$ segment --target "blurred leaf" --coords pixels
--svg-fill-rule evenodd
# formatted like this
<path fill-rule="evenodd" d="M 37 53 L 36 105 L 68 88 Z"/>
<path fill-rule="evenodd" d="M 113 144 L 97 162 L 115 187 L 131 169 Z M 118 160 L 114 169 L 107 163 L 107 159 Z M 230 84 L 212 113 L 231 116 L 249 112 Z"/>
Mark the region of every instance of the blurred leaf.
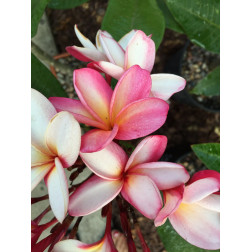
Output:
<path fill-rule="evenodd" d="M 35 36 L 37 32 L 38 25 L 44 12 L 46 6 L 49 1 L 50 0 L 31 0 L 31 37 Z"/>
<path fill-rule="evenodd" d="M 174 18 L 180 25 L 186 34 L 190 39 L 194 43 L 206 49 L 215 53 L 220 53 L 220 0 L 165 0 L 168 7 Z"/>
<path fill-rule="evenodd" d="M 208 143 L 204 144 L 195 144 L 191 146 L 194 152 L 202 162 L 206 165 L 208 169 L 215 170 L 219 172 L 220 172 L 220 144 L 218 143 Z"/>
<path fill-rule="evenodd" d="M 102 23 L 102 29 L 107 31 L 112 34 L 115 39 L 118 40 L 127 33 L 134 29 L 139 29 L 143 31 L 148 35 L 153 34 L 152 38 L 154 41 L 157 49 L 161 42 L 163 38 L 165 27 L 165 21 L 163 16 L 155 0 L 130 0 L 126 1 L 124 0 L 110 0 L 107 10 Z"/>
<path fill-rule="evenodd" d="M 164 0 L 157 0 L 157 3 L 159 7 L 162 12 L 165 19 L 165 27 L 169 29 L 171 29 L 177 32 L 181 33 L 185 33 L 180 25 L 176 21 L 172 15 L 166 4 Z"/>
<path fill-rule="evenodd" d="M 48 69 L 32 54 L 31 57 L 31 87 L 37 90 L 43 94 L 48 98 L 54 96 L 68 97 L 67 96 L 67 95 L 58 81 Z"/>
<path fill-rule="evenodd" d="M 221 251 L 219 250 L 207 250 L 200 248 L 197 247 L 189 243 L 185 240 L 174 230 L 169 221 L 168 219 L 166 222 L 166 223 L 161 226 L 157 228 L 158 233 L 163 243 L 165 248 L 166 248 L 167 252 L 214 252 Z"/>
<path fill-rule="evenodd" d="M 79 6 L 88 1 L 89 0 L 49 0 L 48 7 L 54 9 L 71 9 L 75 7 Z"/>
<path fill-rule="evenodd" d="M 220 95 L 220 67 L 216 67 L 213 71 L 209 73 L 206 77 L 199 81 L 197 84 L 190 92 L 191 93 L 199 95 L 211 96 L 215 96 Z"/>

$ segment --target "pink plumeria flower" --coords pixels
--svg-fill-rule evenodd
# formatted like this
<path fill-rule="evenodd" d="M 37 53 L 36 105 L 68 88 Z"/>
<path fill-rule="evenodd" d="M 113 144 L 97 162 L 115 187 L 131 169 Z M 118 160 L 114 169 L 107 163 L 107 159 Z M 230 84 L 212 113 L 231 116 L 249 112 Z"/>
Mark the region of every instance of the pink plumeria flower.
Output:
<path fill-rule="evenodd" d="M 155 220 L 155 225 L 158 226 L 162 225 L 166 220 L 168 218 L 170 222 L 179 235 L 192 244 L 201 248 L 214 250 L 220 248 L 220 197 L 219 193 L 220 187 L 220 175 L 218 172 L 211 170 L 206 170 L 195 173 L 186 187 L 182 186 L 169 190 L 164 191 L 164 197 L 165 205 L 158 215 Z"/>
<path fill-rule="evenodd" d="M 161 196 L 159 190 L 164 190 L 176 187 L 188 181 L 189 175 L 183 166 L 174 163 L 164 162 L 157 162 L 164 152 L 167 144 L 167 139 L 165 136 L 155 135 L 146 138 L 140 142 L 129 158 L 120 146 L 112 142 L 101 151 L 90 153 L 80 153 L 80 156 L 85 163 L 95 174 L 81 185 L 70 197 L 68 213 L 73 216 L 83 216 L 94 212 L 100 209 L 114 199 L 120 192 L 123 197 L 126 200 L 145 216 L 150 219 L 155 219 L 163 205 Z"/>
<path fill-rule="evenodd" d="M 116 79 L 120 79 L 124 72 L 132 66 L 137 65 L 151 73 L 155 59 L 155 46 L 154 41 L 141 30 L 133 30 L 125 35 L 117 43 L 108 32 L 99 30 L 96 36 L 96 46 L 78 30 L 77 25 L 74 28 L 77 36 L 83 47 L 71 46 L 67 47 L 66 49 L 71 55 L 80 60 L 86 62 L 91 62 L 87 66 L 101 71 Z M 162 99 L 167 100 L 175 93 L 184 89 L 186 82 L 182 77 L 171 74 L 152 74 L 151 77 L 152 80 L 151 95 Z"/>
<path fill-rule="evenodd" d="M 66 214 L 68 206 L 69 196 L 67 179 L 65 174 L 64 169 L 74 164 L 78 156 L 80 147 L 81 137 L 81 132 L 79 124 L 70 113 L 66 112 L 57 113 L 56 110 L 46 97 L 36 90 L 32 89 L 31 92 L 31 104 L 32 108 L 31 113 L 31 177 L 31 189 L 33 190 L 40 181 L 44 178 L 48 189 L 50 205 L 55 216 L 60 222 L 62 222 Z"/>
<path fill-rule="evenodd" d="M 168 103 L 158 98 L 149 97 L 151 86 L 151 80 L 149 72 L 140 68 L 136 64 L 126 71 L 120 79 L 114 91 L 112 89 L 105 80 L 100 73 L 92 69 L 87 68 L 79 69 L 74 71 L 74 84 L 76 92 L 79 97 L 80 101 L 67 98 L 57 97 L 52 97 L 49 99 L 58 111 L 66 110 L 72 113 L 79 122 L 91 126 L 98 128 L 89 131 L 82 136 L 81 152 L 93 152 L 98 151 L 105 147 L 114 139 L 125 140 L 136 139 L 147 135 L 159 129 L 165 122 L 169 108 Z"/>

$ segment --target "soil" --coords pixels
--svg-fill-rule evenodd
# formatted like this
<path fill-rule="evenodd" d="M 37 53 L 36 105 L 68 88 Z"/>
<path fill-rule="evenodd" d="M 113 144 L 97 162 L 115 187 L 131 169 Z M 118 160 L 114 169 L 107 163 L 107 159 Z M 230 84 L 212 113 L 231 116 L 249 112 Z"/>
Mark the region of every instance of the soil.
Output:
<path fill-rule="evenodd" d="M 179 160 L 188 170 L 191 174 L 198 170 L 205 169 L 203 165 L 196 157 L 193 153 L 188 156 L 183 155 L 191 151 L 190 145 L 199 143 L 220 142 L 220 120 L 219 113 L 213 113 L 191 105 L 182 102 L 177 99 L 173 98 L 170 101 L 170 108 L 166 123 L 154 134 L 160 134 L 168 136 L 168 147 L 161 160 L 176 162 L 181 156 L 185 158 Z M 192 88 L 198 80 L 202 78 L 210 71 L 219 64 L 219 56 L 210 53 L 193 44 L 189 43 L 186 36 L 167 29 L 165 32 L 164 38 L 157 52 L 154 69 L 152 73 L 168 72 L 176 74 L 181 74 L 187 81 L 187 89 Z M 94 41 L 97 30 L 99 29 L 107 7 L 107 0 L 93 0 L 71 10 L 57 10 L 47 9 L 46 11 L 59 53 L 64 53 L 67 46 L 80 44 L 74 33 L 74 25 L 77 24 L 81 32 L 87 37 Z M 136 215 L 143 235 L 151 251 L 158 252 L 166 251 L 157 233 L 152 221 L 144 217 L 136 211 Z M 73 87 L 72 80 L 72 76 L 67 76 L 61 73 L 56 69 L 58 78 L 69 95 L 70 98 L 76 97 Z M 219 106 L 219 97 L 210 98 L 199 96 L 193 98 L 202 104 L 218 110 Z M 69 64 L 75 68 L 80 68 L 86 66 L 86 64 L 77 60 L 71 56 L 60 60 L 63 63 Z M 132 231 L 138 251 L 141 251 L 141 246 L 136 234 L 134 227 Z M 113 210 L 115 216 L 114 223 L 119 223 L 118 217 L 115 213 L 118 213 L 118 209 L 114 206 Z M 186 47 L 187 54 L 183 53 Z"/>

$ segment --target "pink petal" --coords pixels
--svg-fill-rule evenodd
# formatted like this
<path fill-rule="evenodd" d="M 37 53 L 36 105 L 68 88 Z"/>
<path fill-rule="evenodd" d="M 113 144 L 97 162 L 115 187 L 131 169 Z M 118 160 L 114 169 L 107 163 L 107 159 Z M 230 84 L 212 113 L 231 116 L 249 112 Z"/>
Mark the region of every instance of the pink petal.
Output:
<path fill-rule="evenodd" d="M 212 170 L 201 170 L 203 171 L 196 172 L 192 177 L 188 183 L 189 184 L 190 184 L 198 180 L 206 178 L 210 178 L 210 177 L 214 178 L 220 182 L 220 173 L 216 171 Z"/>
<path fill-rule="evenodd" d="M 95 49 L 96 51 L 96 48 L 91 41 L 82 34 L 79 30 L 76 24 L 74 27 L 75 33 L 82 45 L 86 48 Z"/>
<path fill-rule="evenodd" d="M 62 163 L 63 167 L 68 167 L 74 164 L 78 156 L 80 148 L 81 140 L 81 130 L 79 124 L 69 112 L 63 111 L 55 115 L 55 116 L 51 121 L 48 127 L 46 134 L 46 140 L 47 144 L 50 149 L 55 155 L 59 157 Z"/>
<path fill-rule="evenodd" d="M 125 51 L 130 41 L 137 31 L 137 29 L 136 31 L 135 29 L 131 31 L 122 37 L 118 42 Z"/>
<path fill-rule="evenodd" d="M 49 162 L 53 162 L 54 161 L 54 157 L 44 153 L 37 149 L 35 146 L 31 145 L 31 164 L 32 168 L 34 166 L 42 165 Z"/>
<path fill-rule="evenodd" d="M 96 152 L 88 153 L 80 153 L 80 156 L 85 164 L 95 173 L 99 176 L 106 179 L 106 178 L 111 180 L 120 179 L 121 176 L 128 158 L 126 154 L 122 148 L 117 144 L 113 142 L 111 142 L 111 143 L 101 150 Z"/>
<path fill-rule="evenodd" d="M 45 164 L 33 167 L 32 166 L 31 173 L 31 190 L 33 190 L 45 176 L 50 170 L 50 169 L 54 167 L 54 163 L 53 162 Z"/>
<path fill-rule="evenodd" d="M 36 90 L 35 89 L 31 89 L 31 137 L 32 145 L 44 153 L 48 154 L 52 154 L 48 148 L 47 148 L 45 140 L 45 135 L 47 128 L 48 125 L 52 117 L 57 113 L 56 110 L 46 97 Z"/>
<path fill-rule="evenodd" d="M 126 165 L 125 171 L 129 169 L 130 168 L 142 163 L 153 162 L 158 161 L 161 157 L 163 154 L 166 148 L 167 144 L 167 138 L 166 136 L 158 135 L 155 135 L 147 137 L 140 142 L 132 153 Z"/>
<path fill-rule="evenodd" d="M 183 78 L 179 76 L 172 74 L 152 74 L 151 77 L 152 81 L 152 85 L 151 92 L 153 96 L 164 100 L 168 100 L 173 94 L 183 90 L 186 84 L 186 80 Z"/>
<path fill-rule="evenodd" d="M 178 233 L 181 236 L 190 243 L 198 247 L 205 249 L 210 249 L 212 250 L 220 248 L 220 216 L 218 212 L 207 209 L 200 206 L 196 204 L 187 204 L 181 203 L 178 209 L 174 213 L 169 216 L 169 220 L 174 228 Z"/>
<path fill-rule="evenodd" d="M 87 215 L 96 211 L 100 209 L 115 198 L 121 190 L 123 183 L 121 180 L 105 180 L 95 175 L 87 180 L 70 196 L 69 209 L 69 214 L 73 216 L 82 216 Z"/>
<path fill-rule="evenodd" d="M 125 55 L 125 69 L 127 69 L 132 66 L 134 65 L 138 65 L 142 68 L 150 72 L 151 72 L 152 69 L 154 64 L 155 56 L 155 45 L 152 39 L 148 37 L 145 33 L 139 30 L 138 30 L 130 41 L 127 47 Z"/>
<path fill-rule="evenodd" d="M 178 164 L 167 162 L 152 162 L 148 163 L 143 163 L 136 166 L 132 168 L 128 171 L 128 174 L 135 173 L 147 176 L 152 179 L 159 189 L 160 190 L 165 190 L 173 188 L 185 183 L 189 180 L 190 176 L 186 170 L 183 166 Z"/>
<path fill-rule="evenodd" d="M 184 189 L 184 185 L 182 185 L 180 186 L 169 190 L 163 191 L 163 195 L 165 204 L 164 206 L 159 213 L 154 222 L 156 227 L 159 226 L 163 225 L 166 221 L 168 216 L 175 212 L 176 210 L 179 206 L 182 200 L 183 196 Z"/>
<path fill-rule="evenodd" d="M 72 99 L 68 98 L 60 97 L 50 97 L 49 99 L 52 104 L 53 104 L 57 111 L 57 112 L 66 111 L 70 112 L 75 118 L 78 122 L 91 126 L 99 128 L 104 128 L 104 124 L 101 123 L 97 121 L 96 120 L 88 111 L 82 104 L 79 100 Z"/>
<path fill-rule="evenodd" d="M 199 201 L 194 204 L 196 204 L 200 205 L 202 207 L 210 209 L 210 210 L 220 212 L 220 195 L 212 194 Z"/>
<path fill-rule="evenodd" d="M 98 70 L 102 71 L 102 72 L 106 73 L 116 79 L 120 79 L 124 72 L 124 69 L 121 67 L 113 64 L 109 62 L 103 61 L 100 61 L 96 62 L 92 62 L 88 64 L 88 67 Z"/>
<path fill-rule="evenodd" d="M 110 144 L 115 137 L 117 133 L 118 129 L 118 127 L 116 124 L 112 130 L 113 131 L 107 131 L 95 129 L 89 131 L 82 136 L 81 141 L 81 146 L 80 151 L 83 153 L 87 153 L 99 151 L 106 147 L 109 143 Z"/>
<path fill-rule="evenodd" d="M 103 51 L 109 60 L 110 62 L 123 68 L 124 66 L 124 56 L 125 52 L 124 51 L 118 42 L 113 39 L 114 38 L 108 37 L 101 32 L 100 37 L 100 41 Z"/>
<path fill-rule="evenodd" d="M 135 175 L 129 175 L 125 177 L 125 182 L 121 192 L 122 196 L 132 205 L 140 212 L 145 216 L 150 219 L 155 219 L 162 207 L 162 199 L 159 191 L 157 187 L 153 181 L 149 178 L 146 176 L 139 175 L 133 174 Z"/>
<path fill-rule="evenodd" d="M 117 115 L 122 109 L 128 105 L 133 102 L 149 96 L 151 87 L 151 80 L 149 72 L 140 68 L 138 65 L 133 66 L 125 72 L 118 82 L 115 88 L 111 99 L 110 110 L 110 120 L 112 124 Z"/>
<path fill-rule="evenodd" d="M 117 134 L 116 139 L 125 140 L 129 140 L 134 139 L 145 136 L 155 131 L 161 127 L 165 123 L 169 108 L 169 105 L 164 101 L 160 99 L 154 98 L 147 98 L 134 102 L 125 107 L 118 115 L 115 120 L 115 124 L 119 125 L 119 129 Z"/>
<path fill-rule="evenodd" d="M 83 68 L 74 71 L 74 84 L 76 92 L 80 99 L 82 103 L 86 108 L 96 119 L 101 120 L 105 125 L 109 126 L 109 106 L 112 94 L 112 89 L 104 79 L 101 74 L 94 70 L 89 68 Z"/>
<path fill-rule="evenodd" d="M 59 159 L 55 157 L 55 167 L 49 172 L 45 178 L 45 182 L 48 189 L 49 199 L 50 205 L 55 216 L 60 223 L 62 223 L 66 215 L 67 211 L 69 198 L 68 185 L 67 179 L 65 174 L 64 169 Z"/>

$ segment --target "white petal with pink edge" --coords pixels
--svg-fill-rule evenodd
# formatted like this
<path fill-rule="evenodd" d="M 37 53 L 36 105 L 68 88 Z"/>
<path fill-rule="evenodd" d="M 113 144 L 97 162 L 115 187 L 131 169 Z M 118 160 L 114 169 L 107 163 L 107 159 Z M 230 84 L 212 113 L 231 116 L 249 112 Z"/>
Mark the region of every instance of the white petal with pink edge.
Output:
<path fill-rule="evenodd" d="M 45 139 L 45 135 L 47 128 L 48 125 L 52 117 L 57 113 L 56 110 L 46 97 L 36 90 L 35 89 L 31 89 L 31 139 L 32 145 L 33 145 L 38 149 L 45 153 L 50 154 L 52 153 L 49 150 L 46 145 Z"/>
<path fill-rule="evenodd" d="M 169 216 L 169 220 L 174 228 L 178 233 L 181 236 L 190 243 L 198 247 L 205 249 L 210 249 L 212 250 L 220 248 L 220 215 L 218 212 L 209 210 L 209 209 L 202 207 L 197 204 L 189 204 L 181 203 L 178 209 L 174 213 Z"/>
<path fill-rule="evenodd" d="M 125 51 L 130 41 L 137 31 L 138 30 L 133 30 L 131 31 L 122 37 L 118 42 Z"/>
<path fill-rule="evenodd" d="M 162 207 L 162 199 L 159 191 L 157 187 L 153 181 L 149 178 L 146 176 L 139 175 L 133 174 L 135 175 L 127 175 L 125 178 L 124 186 L 123 187 L 121 193 L 124 198 L 140 212 L 145 216 L 150 219 L 155 219 Z"/>
<path fill-rule="evenodd" d="M 138 165 L 134 167 L 129 170 L 128 169 L 128 174 L 135 173 L 147 176 L 152 179 L 159 189 L 160 190 L 165 190 L 173 188 L 185 183 L 189 180 L 190 176 L 189 174 L 183 166 L 175 163 L 165 162 L 152 162 L 148 163 L 143 163 Z"/>
<path fill-rule="evenodd" d="M 166 136 L 158 135 L 154 135 L 145 138 L 137 145 L 135 149 L 132 153 L 126 165 L 125 171 L 129 169 L 130 168 L 142 163 L 153 162 L 157 161 L 160 159 L 164 152 L 167 145 L 167 138 Z"/>
<path fill-rule="evenodd" d="M 199 201 L 195 202 L 195 204 L 197 204 L 205 208 L 207 208 L 213 211 L 221 212 L 220 211 L 220 195 L 212 194 Z"/>
<path fill-rule="evenodd" d="M 138 65 L 142 68 L 150 72 L 151 72 L 152 69 L 154 64 L 155 56 L 155 46 L 154 41 L 150 38 L 143 32 L 139 30 L 134 34 L 134 35 L 130 41 L 126 49 L 125 58 L 125 69 L 127 69 L 132 66 L 134 65 Z"/>
<path fill-rule="evenodd" d="M 76 24 L 74 27 L 75 33 L 77 37 L 83 46 L 87 48 L 94 49 L 96 50 L 96 48 L 91 41 L 82 34 L 79 30 Z"/>
<path fill-rule="evenodd" d="M 122 180 L 106 180 L 94 175 L 87 180 L 70 196 L 69 209 L 69 214 L 73 216 L 84 216 L 94 212 L 100 209 L 114 199 L 118 195 L 121 190 L 123 184 Z"/>
<path fill-rule="evenodd" d="M 101 150 L 96 152 L 90 153 L 80 153 L 80 156 L 85 164 L 95 173 L 99 176 L 106 179 L 112 179 L 110 180 L 120 179 L 126 163 L 128 158 L 124 150 L 117 144 L 113 142 L 111 142 L 111 143 Z"/>
<path fill-rule="evenodd" d="M 50 205 L 55 216 L 60 223 L 62 223 L 65 217 L 67 212 L 69 199 L 68 184 L 64 169 L 59 159 L 55 157 L 55 165 L 47 175 L 46 174 L 45 181 L 46 185 L 48 189 L 49 199 Z"/>
<path fill-rule="evenodd" d="M 77 240 L 69 239 L 65 240 L 64 240 L 57 243 L 55 245 L 53 248 L 52 252 L 81 252 L 86 251 L 85 249 L 81 248 L 80 248 L 83 244 L 83 243 Z"/>
<path fill-rule="evenodd" d="M 63 167 L 68 167 L 74 164 L 78 156 L 80 148 L 81 140 L 81 131 L 79 123 L 75 119 L 69 112 L 63 111 L 55 115 L 50 122 L 46 134 L 46 142 L 48 146 L 53 153 L 60 158 Z"/>
<path fill-rule="evenodd" d="M 152 74 L 151 77 L 152 81 L 152 85 L 151 92 L 153 96 L 164 100 L 168 100 L 173 94 L 182 90 L 183 90 L 186 84 L 186 83 L 185 79 L 179 76 L 172 74 Z"/>

